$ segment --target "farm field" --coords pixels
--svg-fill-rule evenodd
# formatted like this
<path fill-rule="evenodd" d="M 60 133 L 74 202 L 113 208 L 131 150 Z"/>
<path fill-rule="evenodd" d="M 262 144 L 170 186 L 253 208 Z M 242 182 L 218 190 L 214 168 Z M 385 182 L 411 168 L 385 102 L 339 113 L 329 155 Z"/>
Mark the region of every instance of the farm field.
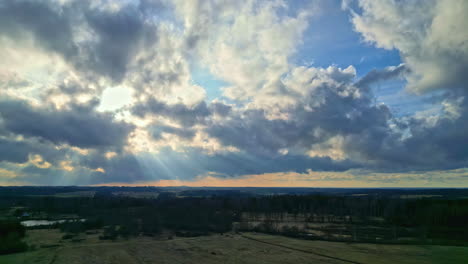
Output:
<path fill-rule="evenodd" d="M 43 264 L 85 264 L 154 263 L 315 263 L 361 263 L 370 264 L 403 263 L 465 263 L 468 259 L 468 247 L 445 246 L 393 245 L 316 241 L 302 240 L 271 235 L 252 233 L 214 235 L 188 238 L 182 238 L 176 237 L 170 240 L 165 237 L 154 238 L 146 237 L 132 238 L 128 240 L 120 239 L 113 241 L 102 241 L 98 239 L 99 234 L 81 235 L 81 242 L 61 241 L 62 233 L 55 229 L 48 230 L 28 230 L 26 238 L 27 243 L 36 246 L 35 250 L 14 254 L 0 256 L 0 264 L 32 263 Z"/>

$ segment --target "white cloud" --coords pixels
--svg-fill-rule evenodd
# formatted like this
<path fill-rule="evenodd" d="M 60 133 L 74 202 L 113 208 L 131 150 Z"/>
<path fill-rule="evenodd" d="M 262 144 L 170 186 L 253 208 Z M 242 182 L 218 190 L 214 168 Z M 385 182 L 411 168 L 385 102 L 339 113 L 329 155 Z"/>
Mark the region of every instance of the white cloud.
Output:
<path fill-rule="evenodd" d="M 429 90 L 452 88 L 459 89 L 466 85 L 466 77 L 468 73 L 468 31 L 466 27 L 468 23 L 468 2 L 464 0 L 458 0 L 436 1 L 432 0 L 424 1 L 367 0 L 359 0 L 359 4 L 362 9 L 362 13 L 353 12 L 352 21 L 356 31 L 361 33 L 365 41 L 372 43 L 381 48 L 399 50 L 402 58 L 411 72 L 408 76 L 408 88 L 414 92 L 425 92 Z"/>
<path fill-rule="evenodd" d="M 263 89 L 267 89 L 277 81 L 289 70 L 289 58 L 295 51 L 297 46 L 301 43 L 302 35 L 308 24 L 308 18 L 312 12 L 312 8 L 297 11 L 293 16 L 284 15 L 289 9 L 284 1 L 244 1 L 240 2 L 218 1 L 182 1 L 177 4 L 178 13 L 184 18 L 185 32 L 190 45 L 201 60 L 217 78 L 225 81 L 230 84 L 223 89 L 223 94 L 231 99 L 242 100 L 250 99 Z"/>

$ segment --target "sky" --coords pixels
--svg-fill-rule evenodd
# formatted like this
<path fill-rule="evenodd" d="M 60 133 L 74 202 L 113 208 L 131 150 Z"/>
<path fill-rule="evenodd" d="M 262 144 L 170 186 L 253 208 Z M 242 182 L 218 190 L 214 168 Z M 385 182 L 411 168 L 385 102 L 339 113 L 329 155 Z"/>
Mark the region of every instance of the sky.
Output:
<path fill-rule="evenodd" d="M 468 10 L 468 0 L 438 0 L 416 1 L 382 0 L 243 1 L 215 0 L 2 0 L 0 6 L 0 185 L 220 186 L 299 187 L 468 187 Z"/>

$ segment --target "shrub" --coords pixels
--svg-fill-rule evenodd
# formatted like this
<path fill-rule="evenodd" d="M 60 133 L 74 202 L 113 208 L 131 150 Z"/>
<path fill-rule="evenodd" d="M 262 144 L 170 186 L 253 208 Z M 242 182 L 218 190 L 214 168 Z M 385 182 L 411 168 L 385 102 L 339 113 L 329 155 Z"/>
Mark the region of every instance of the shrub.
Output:
<path fill-rule="evenodd" d="M 0 221 L 0 254 L 7 254 L 19 252 L 26 251 L 28 248 L 27 244 L 21 241 L 25 234 L 25 228 L 19 222 L 15 221 Z"/>

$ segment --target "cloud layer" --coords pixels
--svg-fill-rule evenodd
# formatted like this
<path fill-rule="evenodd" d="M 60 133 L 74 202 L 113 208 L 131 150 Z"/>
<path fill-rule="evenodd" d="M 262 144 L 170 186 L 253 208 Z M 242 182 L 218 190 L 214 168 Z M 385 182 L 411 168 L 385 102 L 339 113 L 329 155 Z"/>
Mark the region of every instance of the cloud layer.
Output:
<path fill-rule="evenodd" d="M 450 176 L 468 166 L 468 103 L 466 99 L 468 68 L 468 34 L 466 16 L 468 5 L 465 1 L 428 1 L 421 4 L 389 0 L 344 2 L 343 7 L 355 31 L 366 45 L 400 52 L 401 64 L 377 68 L 366 73 L 358 73 L 355 66 L 327 66 L 301 65 L 294 59 L 305 40 L 306 33 L 320 9 L 321 2 L 297 6 L 285 1 L 148 1 L 7 0 L 0 3 L 0 57 L 0 108 L 0 184 L 101 184 L 118 183 L 133 184 L 165 182 L 226 181 L 249 184 L 254 178 L 264 182 L 269 177 L 277 183 L 284 177 L 294 177 L 298 185 L 311 181 L 344 181 L 393 183 L 418 177 L 426 181 L 461 180 Z M 400 82 L 406 92 L 431 97 L 433 109 L 401 117 L 395 115 L 386 104 L 376 102 L 375 85 L 394 81 Z M 124 106 L 111 111 L 102 106 L 104 92 L 117 88 L 129 90 L 129 98 L 123 98 Z M 214 88 L 197 85 L 193 72 L 202 71 L 223 83 Z M 216 88 L 219 96 L 211 101 L 206 98 Z"/>

